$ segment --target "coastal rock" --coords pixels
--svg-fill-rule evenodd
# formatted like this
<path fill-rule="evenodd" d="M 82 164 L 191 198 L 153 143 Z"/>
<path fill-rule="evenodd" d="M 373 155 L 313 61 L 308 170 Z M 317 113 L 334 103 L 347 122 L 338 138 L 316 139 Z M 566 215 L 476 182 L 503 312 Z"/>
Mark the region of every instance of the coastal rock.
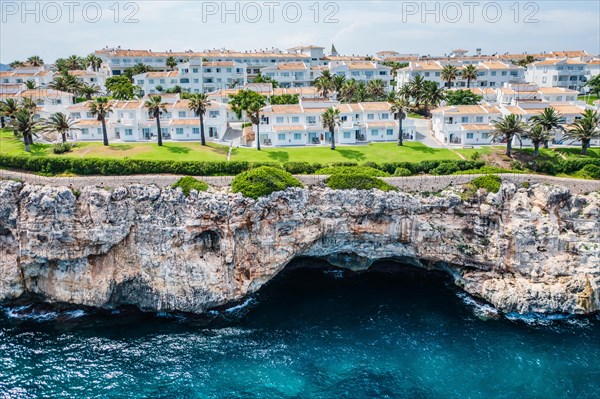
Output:
<path fill-rule="evenodd" d="M 600 310 L 600 194 L 573 195 L 563 187 L 535 184 L 526 189 L 505 183 L 497 194 L 481 191 L 464 202 L 459 187 L 426 197 L 402 192 L 360 191 L 340 191 L 320 188 L 287 190 L 256 201 L 221 190 L 185 195 L 177 189 L 135 185 L 108 190 L 88 186 L 75 194 L 69 188 L 36 186 L 5 180 L 0 183 L 0 301 L 9 302 L 30 294 L 45 301 L 108 308 L 129 304 L 150 311 L 179 311 L 199 313 L 241 300 L 273 278 L 295 257 L 318 257 L 344 269 L 367 270 L 376 260 L 385 259 L 448 272 L 462 289 L 505 312 L 587 314 Z"/>

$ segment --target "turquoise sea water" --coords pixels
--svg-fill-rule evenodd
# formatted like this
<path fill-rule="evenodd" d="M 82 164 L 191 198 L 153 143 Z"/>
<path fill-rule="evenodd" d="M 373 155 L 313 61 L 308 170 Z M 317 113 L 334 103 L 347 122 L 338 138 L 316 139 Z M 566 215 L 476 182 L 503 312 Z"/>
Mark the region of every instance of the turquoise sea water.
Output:
<path fill-rule="evenodd" d="M 474 316 L 473 302 L 456 291 L 443 278 L 406 268 L 404 272 L 392 274 L 381 272 L 355 274 L 317 269 L 294 270 L 262 290 L 258 295 L 240 306 L 202 318 L 167 314 L 143 314 L 130 310 L 108 313 L 78 310 L 59 311 L 34 307 L 2 308 L 0 319 L 0 398 L 397 398 L 600 398 L 600 320 L 596 317 L 558 321 L 536 320 L 481 320 Z"/>

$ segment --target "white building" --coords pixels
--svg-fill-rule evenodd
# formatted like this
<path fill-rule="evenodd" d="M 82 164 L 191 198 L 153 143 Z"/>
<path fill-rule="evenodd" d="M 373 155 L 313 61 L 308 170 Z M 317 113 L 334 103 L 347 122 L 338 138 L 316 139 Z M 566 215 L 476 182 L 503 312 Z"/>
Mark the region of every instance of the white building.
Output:
<path fill-rule="evenodd" d="M 457 78 L 452 83 L 452 87 L 463 88 L 467 88 L 467 80 L 462 78 L 460 73 L 466 64 L 457 64 L 456 62 L 436 61 L 418 61 L 414 62 L 410 62 L 408 66 L 398 71 L 397 78 L 397 87 L 399 88 L 410 81 L 417 76 L 421 76 L 426 80 L 434 81 L 442 88 L 448 83 L 442 79 L 441 73 L 445 65 L 455 65 L 459 72 Z M 523 82 L 525 78 L 524 68 L 508 63 L 497 61 L 483 61 L 476 64 L 478 75 L 477 79 L 470 82 L 471 88 L 502 87 L 505 83 L 514 82 Z"/>
<path fill-rule="evenodd" d="M 43 88 L 53 80 L 54 72 L 46 70 L 44 66 L 37 67 L 29 66 L 21 67 L 8 71 L 0 71 L 0 84 L 24 84 L 29 81 L 35 82 L 35 88 Z"/>
<path fill-rule="evenodd" d="M 492 123 L 502 115 L 501 110 L 494 106 L 482 105 L 458 105 L 438 108 L 432 111 L 432 128 L 435 138 L 443 144 L 456 145 L 482 145 L 491 143 L 491 133 L 493 130 Z"/>
<path fill-rule="evenodd" d="M 105 92 L 105 87 L 106 79 L 109 77 L 107 68 L 102 68 L 97 71 L 89 70 L 72 70 L 67 73 L 78 78 L 82 82 L 88 85 L 95 85 L 99 86 L 102 92 Z"/>
<path fill-rule="evenodd" d="M 244 64 L 232 61 L 214 61 L 203 63 L 202 67 L 203 77 L 203 92 L 212 92 L 219 89 L 228 88 L 243 87 L 247 82 L 247 72 Z"/>
<path fill-rule="evenodd" d="M 306 87 L 311 86 L 311 75 L 309 69 L 305 63 L 299 62 L 295 62 L 293 63 L 279 63 L 275 65 L 263 68 L 260 72 L 265 76 L 270 77 L 279 83 L 281 87 L 287 88 L 292 87 Z"/>
<path fill-rule="evenodd" d="M 582 92 L 584 85 L 591 76 L 591 70 L 587 70 L 587 62 L 574 58 L 557 58 L 555 59 L 548 59 L 541 61 L 534 62 L 528 66 L 525 76 L 527 81 L 535 83 L 541 87 L 559 87 Z M 591 64 L 593 69 L 594 64 Z"/>

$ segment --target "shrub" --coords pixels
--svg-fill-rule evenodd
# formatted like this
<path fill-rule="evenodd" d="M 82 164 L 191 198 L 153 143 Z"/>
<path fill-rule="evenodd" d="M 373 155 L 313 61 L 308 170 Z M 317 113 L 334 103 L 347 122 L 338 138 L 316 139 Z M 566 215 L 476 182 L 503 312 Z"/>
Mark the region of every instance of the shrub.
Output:
<path fill-rule="evenodd" d="M 450 162 L 444 162 L 431 171 L 432 174 L 437 175 L 449 175 L 458 172 L 460 169 L 458 165 L 454 163 Z"/>
<path fill-rule="evenodd" d="M 593 179 L 600 179 L 600 166 L 595 165 L 591 164 L 584 166 L 578 173 L 584 177 L 585 177 Z"/>
<path fill-rule="evenodd" d="M 54 153 L 57 154 L 62 154 L 68 152 L 75 146 L 69 143 L 55 143 L 52 148 Z"/>
<path fill-rule="evenodd" d="M 267 166 L 263 166 L 242 173 L 236 176 L 232 182 L 232 191 L 235 193 L 242 193 L 243 196 L 256 199 L 260 197 L 269 195 L 274 192 L 285 190 L 290 187 L 303 187 L 302 183 L 291 174 L 281 169 Z"/>
<path fill-rule="evenodd" d="M 283 165 L 286 171 L 292 174 L 314 174 L 315 172 L 323 167 L 320 163 L 315 163 L 311 164 L 307 162 L 288 162 Z"/>
<path fill-rule="evenodd" d="M 404 177 L 405 176 L 411 176 L 412 174 L 411 170 L 408 169 L 403 167 L 399 167 L 395 169 L 394 176 Z"/>
<path fill-rule="evenodd" d="M 470 157 L 471 160 L 476 161 L 480 159 L 481 159 L 481 154 L 477 151 L 476 151 L 472 153 Z"/>
<path fill-rule="evenodd" d="M 486 176 L 481 176 L 473 180 L 471 183 L 474 187 L 478 188 L 482 188 L 492 193 L 496 193 L 500 190 L 502 180 L 500 176 L 494 175 L 484 175 Z"/>
<path fill-rule="evenodd" d="M 384 181 L 376 177 L 360 174 L 345 173 L 347 174 L 332 174 L 326 181 L 327 186 L 333 189 L 340 190 L 348 190 L 352 189 L 363 190 L 378 189 L 382 191 L 389 191 L 397 189 Z"/>
<path fill-rule="evenodd" d="M 172 188 L 181 188 L 181 189 L 185 196 L 189 196 L 191 190 L 195 190 L 199 192 L 203 192 L 208 190 L 209 186 L 207 183 L 198 180 L 190 176 L 180 178 L 176 183 L 172 184 Z"/>
<path fill-rule="evenodd" d="M 364 166 L 331 166 L 333 167 L 321 168 L 314 173 L 321 175 L 346 174 L 358 174 L 370 176 L 375 177 L 390 177 L 389 173 L 376 169 L 372 167 Z"/>
<path fill-rule="evenodd" d="M 517 170 L 505 169 L 497 167 L 491 166 L 484 166 L 484 167 L 477 169 L 472 169 L 461 171 L 459 171 L 453 174 L 459 175 L 472 174 L 484 174 L 507 173 L 522 173 L 521 171 Z"/>

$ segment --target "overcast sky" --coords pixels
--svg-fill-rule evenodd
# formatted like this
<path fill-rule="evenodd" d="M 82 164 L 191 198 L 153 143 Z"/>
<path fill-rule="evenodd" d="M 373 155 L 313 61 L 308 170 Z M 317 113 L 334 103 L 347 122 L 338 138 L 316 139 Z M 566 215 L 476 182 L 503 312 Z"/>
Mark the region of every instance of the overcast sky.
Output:
<path fill-rule="evenodd" d="M 535 52 L 568 49 L 582 49 L 594 54 L 600 54 L 600 1 L 545 1 L 521 2 L 515 7 L 515 1 L 482 1 L 428 2 L 424 8 L 422 1 L 344 1 L 326 2 L 304 1 L 285 1 L 227 2 L 228 14 L 222 1 L 167 1 L 161 0 L 115 1 L 72 1 L 72 5 L 65 4 L 68 0 L 27 2 L 27 11 L 22 7 L 23 1 L 0 0 L 1 11 L 0 36 L 0 62 L 5 63 L 37 54 L 47 62 L 73 54 L 84 55 L 106 46 L 139 49 L 184 51 L 190 49 L 199 51 L 210 48 L 227 48 L 241 51 L 275 47 L 283 49 L 302 44 L 316 44 L 329 48 L 333 42 L 341 54 L 373 54 L 382 50 L 393 50 L 403 53 L 442 55 L 456 48 L 468 49 L 472 53 L 478 47 L 486 54 L 513 52 Z"/>

